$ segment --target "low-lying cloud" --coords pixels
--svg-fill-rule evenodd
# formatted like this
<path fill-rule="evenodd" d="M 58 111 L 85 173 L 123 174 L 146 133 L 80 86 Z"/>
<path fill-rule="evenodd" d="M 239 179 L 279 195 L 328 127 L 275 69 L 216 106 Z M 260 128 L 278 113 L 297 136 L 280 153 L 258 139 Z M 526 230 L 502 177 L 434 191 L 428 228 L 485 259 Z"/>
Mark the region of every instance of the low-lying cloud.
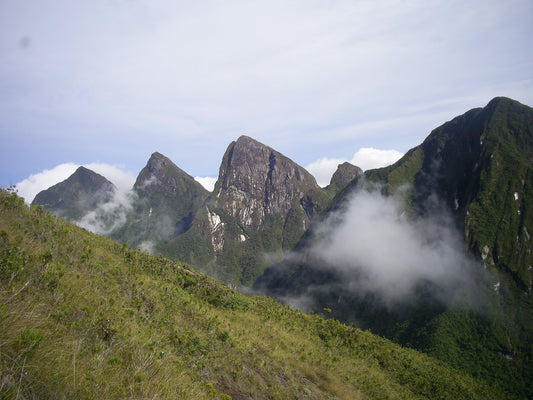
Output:
<path fill-rule="evenodd" d="M 418 218 L 410 218 L 405 211 L 404 203 L 394 197 L 385 197 L 378 191 L 367 191 L 361 190 L 349 201 L 343 211 L 328 218 L 320 229 L 318 236 L 322 239 L 312 247 L 312 256 L 327 268 L 331 268 L 342 276 L 343 287 L 351 293 L 363 295 L 369 293 L 377 294 L 385 305 L 392 305 L 409 299 L 419 284 L 426 283 L 446 294 L 448 300 L 452 300 L 460 283 L 470 279 L 473 261 L 466 253 L 459 233 L 454 226 L 452 219 L 441 209 L 439 213 Z"/>
<path fill-rule="evenodd" d="M 132 188 L 120 188 L 116 187 L 110 200 L 106 202 L 97 205 L 97 207 L 86 214 L 78 221 L 74 221 L 77 225 L 97 234 L 104 235 L 108 235 L 126 223 L 128 213 L 132 208 L 136 196 Z"/>

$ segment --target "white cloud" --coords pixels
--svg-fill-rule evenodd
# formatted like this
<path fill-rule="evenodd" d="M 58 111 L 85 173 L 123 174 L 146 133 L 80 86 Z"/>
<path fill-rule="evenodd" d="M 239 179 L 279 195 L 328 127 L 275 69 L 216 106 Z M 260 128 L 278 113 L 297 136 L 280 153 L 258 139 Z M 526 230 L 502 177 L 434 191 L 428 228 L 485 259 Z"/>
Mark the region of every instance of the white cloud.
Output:
<path fill-rule="evenodd" d="M 24 198 L 27 203 L 31 203 L 36 195 L 41 191 L 47 189 L 56 184 L 65 180 L 74 173 L 77 168 L 82 165 L 73 163 L 63 163 L 51 169 L 42 171 L 31 175 L 15 185 L 19 195 Z M 124 192 L 132 188 L 135 178 L 132 174 L 121 169 L 119 167 L 103 163 L 91 163 L 83 165 L 84 166 L 103 176 L 113 183 L 117 188 L 119 192 Z"/>
<path fill-rule="evenodd" d="M 354 155 L 351 160 L 340 159 L 336 158 L 322 158 L 308 165 L 306 168 L 316 179 L 318 184 L 322 187 L 327 186 L 330 182 L 332 176 L 339 164 L 347 161 L 354 165 L 359 167 L 364 170 L 378 168 L 393 164 L 403 156 L 403 153 L 396 150 L 381 150 L 373 148 L 360 148 Z"/>
<path fill-rule="evenodd" d="M 339 164 L 343 163 L 348 160 L 341 159 L 331 158 L 322 158 L 305 167 L 315 178 L 319 186 L 324 187 L 328 185 L 334 172 L 335 172 Z"/>
<path fill-rule="evenodd" d="M 214 187 L 217 181 L 217 177 L 205 177 L 195 176 L 194 179 L 198 182 L 207 190 L 211 192 L 214 190 Z"/>
<path fill-rule="evenodd" d="M 361 148 L 355 153 L 350 162 L 364 170 L 378 168 L 390 165 L 399 160 L 404 154 L 396 150 L 381 150 L 373 148 Z"/>
<path fill-rule="evenodd" d="M 49 170 L 45 170 L 41 172 L 32 175 L 15 185 L 19 195 L 24 198 L 27 203 L 31 203 L 36 195 L 41 191 L 46 189 L 68 178 L 80 166 L 74 163 L 66 163 L 57 166 Z"/>
<path fill-rule="evenodd" d="M 328 265 L 343 274 L 343 284 L 350 292 L 364 294 L 368 292 L 378 293 L 385 303 L 390 304 L 409 298 L 419 282 L 430 282 L 443 290 L 452 291 L 455 284 L 461 280 L 466 281 L 469 277 L 468 272 L 472 262 L 465 253 L 460 234 L 456 230 L 452 221 L 445 212 L 413 220 L 407 217 L 402 203 L 398 199 L 382 196 L 378 191 L 370 192 L 362 190 L 353 196 L 345 210 L 340 215 L 332 215 L 321 228 L 320 237 L 325 238 L 313 248 L 316 259 L 322 260 L 322 265 Z"/>
<path fill-rule="evenodd" d="M 124 185 L 122 188 L 117 187 L 110 200 L 105 203 L 97 205 L 96 209 L 90 211 L 79 220 L 74 222 L 78 225 L 94 233 L 105 235 L 109 234 L 121 226 L 126 222 L 127 216 L 133 205 L 133 202 L 136 196 L 132 188 L 126 189 Z"/>

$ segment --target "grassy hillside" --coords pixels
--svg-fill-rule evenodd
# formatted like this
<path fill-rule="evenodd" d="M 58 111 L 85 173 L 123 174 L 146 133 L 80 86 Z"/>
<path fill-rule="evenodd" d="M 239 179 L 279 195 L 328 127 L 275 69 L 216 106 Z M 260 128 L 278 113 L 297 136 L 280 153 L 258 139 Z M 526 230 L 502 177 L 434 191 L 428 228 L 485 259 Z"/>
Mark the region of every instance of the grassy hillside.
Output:
<path fill-rule="evenodd" d="M 335 321 L 302 314 L 265 297 L 246 297 L 180 263 L 134 250 L 88 232 L 53 216 L 39 207 L 27 208 L 21 198 L 1 190 L 0 195 L 0 353 L 0 399 L 122 399 L 126 398 L 231 399 L 277 399 L 300 398 L 327 399 L 380 399 L 442 399 L 509 398 L 505 394 L 422 354 Z"/>

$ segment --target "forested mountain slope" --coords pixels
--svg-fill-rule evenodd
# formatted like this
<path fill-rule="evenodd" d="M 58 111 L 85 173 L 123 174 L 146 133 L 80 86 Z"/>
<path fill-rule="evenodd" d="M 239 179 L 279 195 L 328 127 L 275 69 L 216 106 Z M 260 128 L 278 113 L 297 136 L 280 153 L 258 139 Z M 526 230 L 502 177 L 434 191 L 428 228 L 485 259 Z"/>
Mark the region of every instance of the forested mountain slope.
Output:
<path fill-rule="evenodd" d="M 406 345 L 428 352 L 457 367 L 491 380 L 508 389 L 532 397 L 533 393 L 529 383 L 533 377 L 533 309 L 531 299 L 533 259 L 531 233 L 533 229 L 533 109 L 508 98 L 495 98 L 486 107 L 471 110 L 435 129 L 422 144 L 414 148 L 395 164 L 385 168 L 367 171 L 337 196 L 329 214 L 306 235 L 297 252 L 266 272 L 255 284 L 255 289 L 318 311 L 327 306 L 336 318 L 352 322 Z M 390 298 L 402 283 L 408 296 Z M 406 237 L 416 239 L 411 252 L 412 241 L 405 241 Z M 330 249 L 337 249 L 340 256 L 331 253 Z M 357 228 L 364 225 L 367 231 Z"/>

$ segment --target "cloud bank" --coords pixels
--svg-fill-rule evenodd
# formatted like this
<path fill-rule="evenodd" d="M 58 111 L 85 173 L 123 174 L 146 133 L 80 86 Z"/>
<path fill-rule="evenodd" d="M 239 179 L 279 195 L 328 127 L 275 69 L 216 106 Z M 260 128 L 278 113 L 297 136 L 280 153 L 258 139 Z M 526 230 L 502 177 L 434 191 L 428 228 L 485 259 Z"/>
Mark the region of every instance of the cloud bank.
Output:
<path fill-rule="evenodd" d="M 129 187 L 124 186 L 120 187 L 115 185 L 115 189 L 109 201 L 99 204 L 95 209 L 91 210 L 79 220 L 73 223 L 92 232 L 102 235 L 108 235 L 126 223 L 128 212 L 132 209 L 134 202 L 137 197 L 131 186 Z"/>
<path fill-rule="evenodd" d="M 465 252 L 461 237 L 455 228 L 451 218 L 444 212 L 414 219 L 410 218 L 404 210 L 404 203 L 393 197 L 384 197 L 378 191 L 372 192 L 361 190 L 349 201 L 344 211 L 333 215 L 322 225 L 318 234 L 322 239 L 312 249 L 313 257 L 342 275 L 344 288 L 355 294 L 375 293 L 388 305 L 392 305 L 409 299 L 419 283 L 429 283 L 447 294 L 448 300 L 454 297 L 461 283 L 469 279 L 473 262 Z"/>
<path fill-rule="evenodd" d="M 366 147 L 358 150 L 350 160 L 338 158 L 322 158 L 308 165 L 306 168 L 315 178 L 318 184 L 323 187 L 328 185 L 334 172 L 335 172 L 339 164 L 341 164 L 347 161 L 365 170 L 383 167 L 392 164 L 398 160 L 404 155 L 402 153 L 396 150 L 383 150 Z"/>

